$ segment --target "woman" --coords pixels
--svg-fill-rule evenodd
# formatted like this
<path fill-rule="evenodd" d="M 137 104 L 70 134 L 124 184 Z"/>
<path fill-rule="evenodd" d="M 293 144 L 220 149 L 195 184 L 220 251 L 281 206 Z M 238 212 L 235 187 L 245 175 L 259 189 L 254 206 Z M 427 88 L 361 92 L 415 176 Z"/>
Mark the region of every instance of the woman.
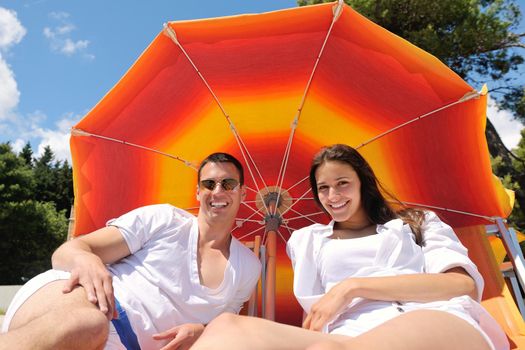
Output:
<path fill-rule="evenodd" d="M 364 349 L 509 349 L 508 341 L 498 325 L 479 304 L 483 286 L 482 278 L 452 230 L 433 213 L 410 209 L 397 213 L 390 207 L 380 191 L 377 179 L 369 165 L 357 151 L 347 145 L 334 145 L 321 150 L 312 162 L 310 178 L 314 198 L 333 219 L 329 225 L 315 224 L 294 232 L 287 247 L 294 269 L 294 293 L 307 315 L 301 328 L 254 318 L 224 314 L 210 323 L 193 349 Z"/>

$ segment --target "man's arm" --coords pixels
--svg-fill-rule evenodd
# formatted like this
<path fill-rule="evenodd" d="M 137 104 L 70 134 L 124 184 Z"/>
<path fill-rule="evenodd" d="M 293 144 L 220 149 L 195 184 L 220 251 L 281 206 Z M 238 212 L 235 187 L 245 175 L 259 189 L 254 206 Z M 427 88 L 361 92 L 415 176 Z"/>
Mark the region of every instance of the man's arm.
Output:
<path fill-rule="evenodd" d="M 53 268 L 71 272 L 71 276 L 70 280 L 66 282 L 63 290 L 64 294 L 70 292 L 75 286 L 80 285 L 85 289 L 88 300 L 93 303 L 98 305 L 101 311 L 107 315 L 110 320 L 112 318 L 114 307 L 114 301 L 111 275 L 107 269 L 106 265 L 117 261 L 129 255 L 130 251 L 119 229 L 113 226 L 109 226 L 69 241 L 60 246 L 54 253 L 52 257 L 52 264 Z"/>

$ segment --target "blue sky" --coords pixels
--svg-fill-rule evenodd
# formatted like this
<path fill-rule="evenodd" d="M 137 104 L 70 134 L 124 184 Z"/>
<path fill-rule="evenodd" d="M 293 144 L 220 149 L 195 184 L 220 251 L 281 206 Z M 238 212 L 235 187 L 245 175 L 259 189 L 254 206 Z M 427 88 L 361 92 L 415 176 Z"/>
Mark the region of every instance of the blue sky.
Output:
<path fill-rule="evenodd" d="M 50 145 L 59 159 L 69 159 L 68 135 L 70 127 L 89 111 L 120 78 L 162 28 L 162 24 L 167 21 L 212 17 L 277 10 L 296 6 L 296 0 L 234 0 L 220 1 L 216 0 L 186 1 L 164 0 L 150 1 L 128 0 L 100 0 L 82 1 L 60 0 L 0 0 L 0 142 L 10 141 L 16 151 L 29 141 L 37 155 L 44 146 Z M 524 126 L 512 120 L 510 112 L 489 108 L 488 115 L 495 124 L 507 146 L 512 147 L 519 141 L 519 130 Z M 521 8 L 525 13 L 525 0 L 519 0 Z"/>

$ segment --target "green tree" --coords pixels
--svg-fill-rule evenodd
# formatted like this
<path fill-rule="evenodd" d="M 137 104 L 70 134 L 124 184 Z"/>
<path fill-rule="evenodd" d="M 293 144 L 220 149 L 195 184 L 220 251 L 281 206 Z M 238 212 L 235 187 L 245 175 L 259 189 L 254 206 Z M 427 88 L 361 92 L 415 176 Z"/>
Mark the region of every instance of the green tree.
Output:
<path fill-rule="evenodd" d="M 505 174 L 502 178 L 503 185 L 507 188 L 513 190 L 515 193 L 516 199 L 513 211 L 508 220 L 521 231 L 525 233 L 525 206 L 522 204 L 525 203 L 525 187 L 523 187 L 525 180 L 525 128 L 521 132 L 521 140 L 515 149 L 513 149 L 513 156 L 509 162 L 505 162 L 500 156 L 492 159 L 493 168 L 496 173 Z"/>
<path fill-rule="evenodd" d="M 13 202 L 18 202 L 29 198 L 32 196 L 35 186 L 35 182 L 32 176 L 32 169 L 26 164 L 24 160 L 13 153 L 9 143 L 0 144 L 0 203 Z"/>
<path fill-rule="evenodd" d="M 0 251 L 4 252 L 0 257 L 0 284 L 22 284 L 39 273 L 43 272 L 51 267 L 51 254 L 59 245 L 65 241 L 67 233 L 67 221 L 63 212 L 57 212 L 53 204 L 49 202 L 45 203 L 32 200 L 26 200 L 19 202 L 9 202 L 0 204 Z"/>
<path fill-rule="evenodd" d="M 64 210 L 67 217 L 69 217 L 74 198 L 73 187 L 72 169 L 67 160 L 66 161 L 57 163 L 54 168 L 55 176 L 55 197 L 54 201 L 56 205 L 57 210 Z"/>
<path fill-rule="evenodd" d="M 50 146 L 46 146 L 42 155 L 34 160 L 33 170 L 36 183 L 35 194 L 34 199 L 44 202 L 53 202 L 58 210 L 65 210 L 66 216 L 69 216 L 71 206 L 73 203 L 73 193 L 72 170 L 67 161 L 62 162 L 55 160 L 55 156 Z"/>
<path fill-rule="evenodd" d="M 35 197 L 36 200 L 45 202 L 48 201 L 54 201 L 55 193 L 55 181 L 53 168 L 52 164 L 54 160 L 54 154 L 50 147 L 51 146 L 46 146 L 43 153 L 40 157 L 35 159 L 34 166 L 34 173 L 36 182 Z"/>
<path fill-rule="evenodd" d="M 64 210 L 56 211 L 54 203 L 38 201 L 33 198 L 37 185 L 33 169 L 27 163 L 25 158 L 14 153 L 9 143 L 2 143 L 0 147 L 0 251 L 4 252 L 0 256 L 0 284 L 19 284 L 50 267 L 50 258 L 53 251 L 64 241 L 67 234 L 67 220 Z"/>
<path fill-rule="evenodd" d="M 29 142 L 27 142 L 19 154 L 19 156 L 23 158 L 25 161 L 27 165 L 32 166 L 33 164 L 33 151 L 31 146 Z"/>

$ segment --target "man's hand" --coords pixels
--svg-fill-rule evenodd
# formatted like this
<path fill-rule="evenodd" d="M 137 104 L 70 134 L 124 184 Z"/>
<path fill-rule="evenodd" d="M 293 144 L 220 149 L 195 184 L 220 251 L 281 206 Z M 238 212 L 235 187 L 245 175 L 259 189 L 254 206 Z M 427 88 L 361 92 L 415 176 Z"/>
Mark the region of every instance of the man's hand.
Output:
<path fill-rule="evenodd" d="M 94 304 L 98 305 L 99 309 L 106 315 L 109 320 L 116 316 L 114 312 L 114 299 L 111 275 L 107 269 L 105 264 L 111 264 L 131 254 L 130 251 L 121 233 L 117 227 L 109 226 L 68 241 L 61 245 L 54 253 L 52 257 L 52 264 L 53 268 L 71 272 L 71 278 L 64 284 L 63 292 L 68 293 L 79 285 L 85 289 L 87 299 Z"/>
<path fill-rule="evenodd" d="M 204 324 L 185 324 L 178 326 L 174 327 L 164 332 L 152 335 L 155 340 L 173 339 L 167 344 L 160 350 L 185 350 L 189 349 L 202 333 L 204 330 Z"/>
<path fill-rule="evenodd" d="M 63 289 L 63 293 L 70 293 L 78 284 L 84 288 L 88 300 L 99 307 L 100 311 L 104 313 L 110 321 L 114 317 L 115 307 L 111 275 L 99 257 L 91 253 L 81 252 L 75 259 L 75 267 L 71 269 L 71 278 L 65 282 Z"/>

